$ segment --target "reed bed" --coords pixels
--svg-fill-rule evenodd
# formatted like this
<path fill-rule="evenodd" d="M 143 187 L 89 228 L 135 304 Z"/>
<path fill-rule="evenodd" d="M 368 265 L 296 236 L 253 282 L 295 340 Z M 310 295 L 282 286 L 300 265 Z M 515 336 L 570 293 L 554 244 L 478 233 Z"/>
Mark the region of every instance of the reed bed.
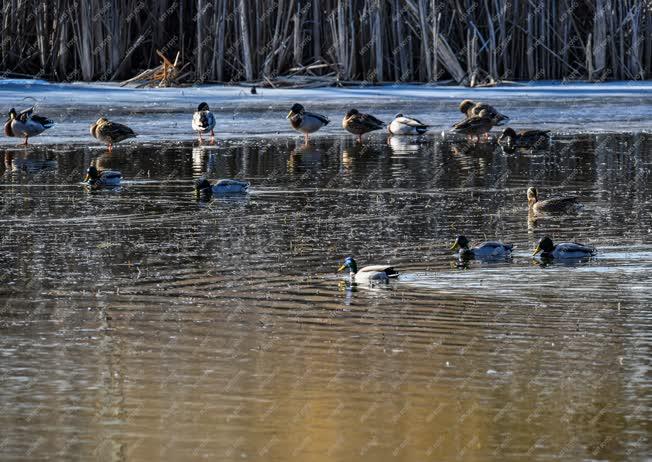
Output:
<path fill-rule="evenodd" d="M 467 85 L 489 85 L 510 80 L 612 80 L 649 79 L 652 71 L 652 18 L 650 2 L 637 0 L 194 0 L 1 0 L 2 41 L 0 48 L 1 75 L 28 75 L 59 81 L 123 80 L 160 64 L 156 50 L 173 57 L 180 51 L 180 61 L 190 65 L 189 81 L 210 82 L 266 82 L 270 85 L 293 69 L 310 67 L 309 74 L 328 82 L 454 82 Z"/>

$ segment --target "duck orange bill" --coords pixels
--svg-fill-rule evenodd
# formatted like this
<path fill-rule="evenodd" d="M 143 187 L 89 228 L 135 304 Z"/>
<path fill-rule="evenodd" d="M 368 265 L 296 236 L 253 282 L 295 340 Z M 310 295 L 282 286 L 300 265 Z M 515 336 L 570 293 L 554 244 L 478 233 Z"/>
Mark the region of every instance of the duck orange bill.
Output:
<path fill-rule="evenodd" d="M 451 246 L 450 250 L 457 250 L 455 249 L 459 248 L 459 244 L 456 242 Z"/>
<path fill-rule="evenodd" d="M 538 245 L 537 245 L 532 255 L 534 255 L 538 254 L 541 250 L 540 246 Z"/>
<path fill-rule="evenodd" d="M 346 270 L 346 265 L 343 265 L 339 267 L 337 271 L 339 272 L 344 270 L 345 268 Z"/>

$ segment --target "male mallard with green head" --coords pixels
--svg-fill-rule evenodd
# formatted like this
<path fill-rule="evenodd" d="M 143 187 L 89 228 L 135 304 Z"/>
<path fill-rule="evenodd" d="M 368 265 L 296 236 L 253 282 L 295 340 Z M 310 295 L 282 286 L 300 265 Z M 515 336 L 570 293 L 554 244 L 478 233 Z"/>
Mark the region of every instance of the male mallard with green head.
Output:
<path fill-rule="evenodd" d="M 17 114 L 15 108 L 11 108 L 8 115 L 9 118 L 4 125 L 4 132 L 7 137 L 20 137 L 24 138 L 23 145 L 28 145 L 28 138 L 35 136 L 50 128 L 54 125 L 53 121 L 47 118 L 34 113 L 34 108 L 31 107 Z"/>
<path fill-rule="evenodd" d="M 459 249 L 459 257 L 462 259 L 471 259 L 476 258 L 481 259 L 504 258 L 509 257 L 513 248 L 513 244 L 503 244 L 502 242 L 490 241 L 484 242 L 474 247 L 469 247 L 469 241 L 465 236 L 461 235 L 456 237 L 456 239 L 450 249 L 454 251 Z"/>
<path fill-rule="evenodd" d="M 425 124 L 414 118 L 406 116 L 401 113 L 398 113 L 388 127 L 388 132 L 392 135 L 420 135 L 425 133 L 430 126 Z"/>
<path fill-rule="evenodd" d="M 293 129 L 304 134 L 304 140 L 307 145 L 309 138 L 309 134 L 313 133 L 330 123 L 330 120 L 325 116 L 318 114 L 305 111 L 305 108 L 300 104 L 296 103 L 292 107 L 286 118 L 290 120 Z"/>
<path fill-rule="evenodd" d="M 122 178 L 122 172 L 110 170 L 98 170 L 95 166 L 91 165 L 87 170 L 87 173 L 84 182 L 94 188 L 119 186 Z"/>
<path fill-rule="evenodd" d="M 538 192 L 535 187 L 529 187 L 527 191 L 528 206 L 530 211 L 537 213 L 538 212 L 566 212 L 571 211 L 579 206 L 578 198 L 573 196 L 565 197 L 555 197 L 544 200 L 539 200 Z"/>
<path fill-rule="evenodd" d="M 202 144 L 202 134 L 209 133 L 211 134 L 211 143 L 214 143 L 214 128 L 216 124 L 216 120 L 207 103 L 203 102 L 199 104 L 197 111 L 193 113 L 192 126 L 193 130 L 198 132 L 199 136 L 199 143 Z"/>
<path fill-rule="evenodd" d="M 370 114 L 365 114 L 361 113 L 356 109 L 350 109 L 345 115 L 342 122 L 343 128 L 353 134 L 358 136 L 358 141 L 362 143 L 362 135 L 372 131 L 379 130 L 385 127 L 385 123 Z"/>
<path fill-rule="evenodd" d="M 502 133 L 498 140 L 498 144 L 500 145 L 508 151 L 513 151 L 519 148 L 529 149 L 543 147 L 547 146 L 549 139 L 549 130 L 538 130 L 534 129 L 530 130 L 522 130 L 518 132 L 508 126 Z"/>
<path fill-rule="evenodd" d="M 195 191 L 197 197 L 210 196 L 213 194 L 219 195 L 242 194 L 246 194 L 249 187 L 249 183 L 243 181 L 232 179 L 220 179 L 211 184 L 205 177 L 201 177 L 196 180 L 194 185 Z"/>
<path fill-rule="evenodd" d="M 593 257 L 597 252 L 594 247 L 574 242 L 570 243 L 561 243 L 555 245 L 550 237 L 546 236 L 539 240 L 533 253 L 533 256 L 540 253 L 542 258 L 547 259 L 578 259 Z"/>
<path fill-rule="evenodd" d="M 130 128 L 122 124 L 110 121 L 104 117 L 100 117 L 95 123 L 90 126 L 90 132 L 93 137 L 108 145 L 108 150 L 112 152 L 113 144 L 129 138 L 137 137 L 136 133 Z"/>
<path fill-rule="evenodd" d="M 363 267 L 358 270 L 357 263 L 354 258 L 350 256 L 345 258 L 344 263 L 339 267 L 338 272 L 340 272 L 348 268 L 351 282 L 372 284 L 377 283 L 388 283 L 390 279 L 398 277 L 398 272 L 390 265 L 372 265 Z"/>

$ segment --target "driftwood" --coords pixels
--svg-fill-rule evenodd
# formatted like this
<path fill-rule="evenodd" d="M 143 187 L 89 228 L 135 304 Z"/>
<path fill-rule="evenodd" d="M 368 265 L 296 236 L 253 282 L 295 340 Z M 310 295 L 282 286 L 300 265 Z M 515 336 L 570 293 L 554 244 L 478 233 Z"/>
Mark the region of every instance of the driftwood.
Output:
<path fill-rule="evenodd" d="M 180 85 L 181 81 L 190 75 L 190 72 L 182 73 L 189 65 L 188 63 L 179 69 L 180 52 L 177 53 L 174 62 L 169 61 L 165 55 L 158 50 L 155 51 L 162 61 L 161 65 L 155 68 L 146 70 L 135 76 L 121 83 L 120 86 L 125 86 L 129 84 L 135 83 L 136 88 L 149 87 L 167 87 Z"/>

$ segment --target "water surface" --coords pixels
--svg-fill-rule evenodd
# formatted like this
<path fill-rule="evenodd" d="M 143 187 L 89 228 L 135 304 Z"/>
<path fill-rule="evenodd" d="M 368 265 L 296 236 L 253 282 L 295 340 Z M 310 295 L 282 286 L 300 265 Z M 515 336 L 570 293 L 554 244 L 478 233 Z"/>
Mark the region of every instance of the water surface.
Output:
<path fill-rule="evenodd" d="M 199 147 L 183 142 L 118 147 L 112 154 L 97 146 L 57 145 L 2 149 L 0 188 L 1 206 L 0 416 L 2 460 L 259 460 L 263 461 L 436 460 L 646 460 L 650 453 L 652 381 L 650 374 L 652 231 L 652 141 L 648 134 L 556 136 L 549 150 L 505 154 L 491 146 L 473 146 L 438 136 L 390 141 L 377 134 L 361 147 L 348 137 L 322 137 L 306 148 L 297 138 L 221 140 L 213 147 Z M 345 255 L 354 255 L 360 264 L 392 262 L 402 272 L 399 280 L 383 288 L 350 287 L 335 271 Z M 543 265 L 530 257 L 536 240 L 547 233 L 557 241 L 576 240 L 596 245 L 600 253 L 590 262 Z M 474 240 L 499 239 L 517 245 L 512 259 L 504 262 L 459 264 L 448 249 L 457 233 Z M 536 184 L 542 196 L 577 194 L 585 205 L 579 213 L 563 216 L 528 217 L 525 191 Z M 211 178 L 235 177 L 251 182 L 250 195 L 197 202 L 191 182 L 204 173 Z M 88 191 L 78 183 L 89 163 L 122 171 L 126 181 L 118 190 Z"/>

